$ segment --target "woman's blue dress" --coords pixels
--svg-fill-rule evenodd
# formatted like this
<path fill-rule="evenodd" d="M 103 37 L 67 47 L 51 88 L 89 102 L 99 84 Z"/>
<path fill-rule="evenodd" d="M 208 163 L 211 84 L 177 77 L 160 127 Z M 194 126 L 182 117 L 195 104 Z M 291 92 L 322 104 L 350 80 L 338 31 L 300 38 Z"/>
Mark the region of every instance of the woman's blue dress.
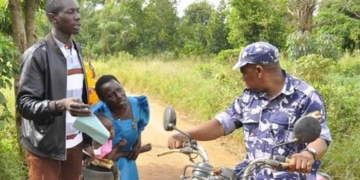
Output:
<path fill-rule="evenodd" d="M 91 107 L 92 113 L 100 112 L 106 115 L 112 120 L 115 132 L 113 143 L 113 147 L 115 146 L 124 139 L 126 139 L 127 143 L 125 147 L 122 148 L 118 151 L 125 152 L 130 152 L 135 144 L 139 136 L 139 133 L 142 132 L 147 125 L 149 121 L 149 114 L 150 116 L 148 100 L 146 96 L 131 96 L 127 98 L 131 105 L 132 109 L 133 118 L 131 119 L 118 120 L 113 117 L 108 107 L 105 103 L 101 101 Z M 116 163 L 120 171 L 120 180 L 139 180 L 139 176 L 136 163 L 134 160 L 130 160 L 125 157 L 117 159 Z"/>

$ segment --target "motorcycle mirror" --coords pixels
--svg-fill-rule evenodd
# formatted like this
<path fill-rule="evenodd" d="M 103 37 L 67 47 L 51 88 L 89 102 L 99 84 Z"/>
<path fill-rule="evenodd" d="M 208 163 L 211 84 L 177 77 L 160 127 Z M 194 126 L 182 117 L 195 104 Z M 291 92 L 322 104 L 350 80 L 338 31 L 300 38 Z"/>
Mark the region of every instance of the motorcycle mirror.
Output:
<path fill-rule="evenodd" d="M 304 116 L 297 121 L 294 126 L 294 130 L 296 141 L 299 143 L 309 143 L 314 141 L 320 136 L 321 130 L 321 125 L 319 121 L 315 117 L 311 116 Z"/>
<path fill-rule="evenodd" d="M 175 129 L 176 123 L 176 113 L 174 109 L 170 106 L 166 107 L 164 112 L 163 119 L 163 126 L 165 131 L 171 131 Z"/>
<path fill-rule="evenodd" d="M 274 148 L 290 144 L 305 143 L 309 143 L 314 141 L 320 136 L 321 130 L 321 125 L 319 121 L 315 117 L 311 116 L 306 116 L 302 117 L 295 123 L 294 128 L 295 137 L 293 140 L 280 144 L 273 146 L 270 159 L 272 159 Z"/>

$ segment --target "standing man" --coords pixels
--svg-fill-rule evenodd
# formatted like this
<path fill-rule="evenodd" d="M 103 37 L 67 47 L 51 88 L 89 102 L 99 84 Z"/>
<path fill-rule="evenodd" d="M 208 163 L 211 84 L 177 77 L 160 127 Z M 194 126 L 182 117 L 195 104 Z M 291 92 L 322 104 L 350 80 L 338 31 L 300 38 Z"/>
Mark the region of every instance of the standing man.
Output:
<path fill-rule="evenodd" d="M 313 115 L 320 121 L 322 129 L 320 137 L 313 142 L 307 144 L 291 145 L 284 147 L 275 148 L 274 155 L 281 155 L 290 159 L 290 166 L 288 169 L 277 171 L 266 166 L 260 166 L 256 167 L 253 174 L 256 179 L 277 179 L 288 180 L 292 179 L 303 180 L 316 180 L 316 173 L 320 166 L 320 160 L 325 154 L 332 139 L 328 126 L 326 124 L 326 116 L 324 102 L 320 94 L 311 86 L 305 82 L 291 75 L 281 68 L 279 61 L 279 53 L 277 48 L 270 44 L 265 42 L 256 42 L 245 47 L 240 54 L 239 60 L 232 69 L 239 69 L 242 75 L 242 79 L 245 83 L 246 87 L 241 95 L 233 101 L 227 110 L 216 115 L 214 119 L 204 123 L 186 132 L 192 139 L 202 141 L 207 141 L 216 139 L 222 136 L 231 134 L 236 129 L 243 128 L 244 138 L 247 154 L 243 161 L 236 165 L 235 169 L 238 179 L 242 179 L 245 167 L 256 158 L 267 157 L 270 155 L 272 147 L 277 144 L 286 141 L 291 141 L 294 137 L 294 125 L 302 116 Z M 170 137 L 168 143 L 168 148 L 180 148 L 186 137 L 179 133 Z M 321 114 L 314 114 L 318 111 Z"/>
<path fill-rule="evenodd" d="M 79 33 L 80 27 L 80 21 L 79 6 L 75 0 L 47 0 L 46 5 L 46 14 L 52 26 L 51 31 L 45 38 L 36 43 L 26 50 L 22 56 L 22 60 L 19 87 L 16 101 L 18 109 L 23 118 L 22 123 L 22 137 L 21 142 L 26 150 L 26 159 L 28 166 L 28 175 L 30 180 L 79 180 L 81 175 L 82 163 L 82 148 L 91 149 L 91 138 L 85 134 L 73 128 L 73 124 L 77 116 L 86 116 L 92 114 L 89 110 L 88 101 L 87 82 L 85 76 L 85 70 L 82 59 L 80 47 L 72 40 L 71 35 Z"/>

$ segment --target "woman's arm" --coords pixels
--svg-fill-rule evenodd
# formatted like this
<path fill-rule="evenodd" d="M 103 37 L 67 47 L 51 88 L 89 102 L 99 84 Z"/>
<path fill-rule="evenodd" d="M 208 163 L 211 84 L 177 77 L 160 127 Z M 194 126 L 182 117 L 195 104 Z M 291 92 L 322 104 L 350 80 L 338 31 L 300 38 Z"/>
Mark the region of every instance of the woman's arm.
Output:
<path fill-rule="evenodd" d="M 136 160 L 139 154 L 140 154 L 141 146 L 141 133 L 140 131 L 138 135 L 138 139 L 137 141 L 133 147 L 133 149 L 128 156 L 128 159 L 135 160 Z"/>

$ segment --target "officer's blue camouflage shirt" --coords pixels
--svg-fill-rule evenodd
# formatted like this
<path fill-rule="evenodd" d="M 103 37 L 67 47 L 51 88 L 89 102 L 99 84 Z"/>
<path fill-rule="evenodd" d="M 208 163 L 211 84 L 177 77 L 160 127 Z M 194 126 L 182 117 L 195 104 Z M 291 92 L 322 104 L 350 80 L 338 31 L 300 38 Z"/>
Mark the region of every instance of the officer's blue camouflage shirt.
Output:
<path fill-rule="evenodd" d="M 296 121 L 301 117 L 315 111 L 320 111 L 322 118 L 320 122 L 322 126 L 321 137 L 330 143 L 332 140 L 330 133 L 325 121 L 326 117 L 325 109 L 323 100 L 313 87 L 303 81 L 285 72 L 286 76 L 285 85 L 280 94 L 271 100 L 265 93 L 256 93 L 248 89 L 244 90 L 243 94 L 240 95 L 226 111 L 218 114 L 215 118 L 223 125 L 226 135 L 231 133 L 238 128 L 243 127 L 244 133 L 244 137 L 247 153 L 245 159 L 234 168 L 238 174 L 238 178 L 242 177 L 245 167 L 254 159 L 262 157 L 269 157 L 273 146 L 279 143 L 292 140 L 294 137 L 293 127 Z M 313 166 L 311 173 L 308 175 L 300 173 L 290 173 L 286 170 L 282 171 L 276 171 L 266 166 L 257 167 L 253 172 L 255 179 L 277 179 L 281 180 L 300 179 L 315 179 L 315 174 L 320 166 L 320 161 L 316 161 Z M 305 149 L 306 144 L 295 145 L 291 145 L 274 149 L 274 154 L 289 157 L 293 154 Z"/>

